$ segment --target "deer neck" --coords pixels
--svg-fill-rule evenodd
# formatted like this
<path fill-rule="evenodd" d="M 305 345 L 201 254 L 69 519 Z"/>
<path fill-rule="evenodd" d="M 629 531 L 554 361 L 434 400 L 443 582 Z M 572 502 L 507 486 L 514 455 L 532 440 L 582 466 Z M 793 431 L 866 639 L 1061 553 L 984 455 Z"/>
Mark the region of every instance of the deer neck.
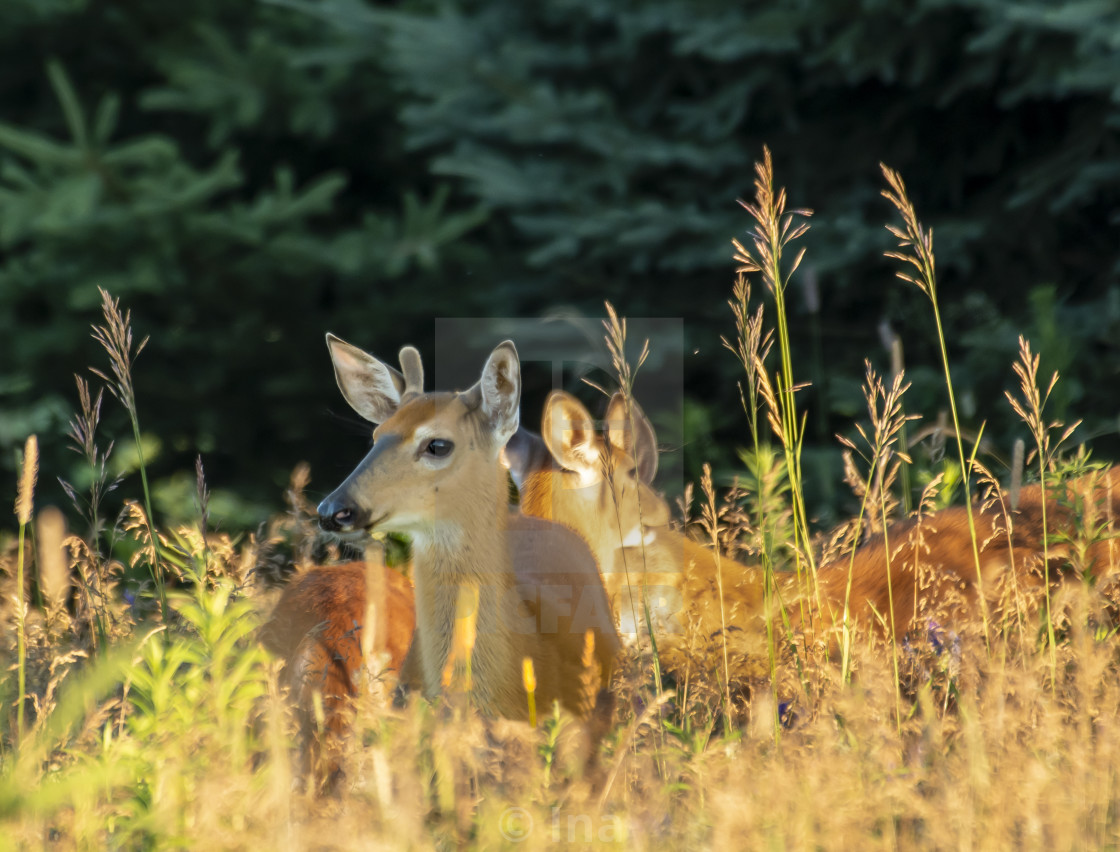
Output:
<path fill-rule="evenodd" d="M 554 467 L 537 470 L 526 477 L 521 492 L 521 511 L 527 515 L 559 523 L 577 532 L 601 558 L 622 544 L 616 520 L 616 510 L 608 488 L 601 483 L 583 484 L 577 474 Z M 589 490 L 593 496 L 588 498 Z"/>
<path fill-rule="evenodd" d="M 440 692 L 443 673 L 450 655 L 456 619 L 466 614 L 477 588 L 475 643 L 472 654 L 472 694 L 479 706 L 492 708 L 505 680 L 521 673 L 514 661 L 509 608 L 516 586 L 507 538 L 508 508 L 506 499 L 505 470 L 495 465 L 494 477 L 480 478 L 479 488 L 449 506 L 438 527 L 413 536 L 413 566 L 416 606 L 416 633 L 421 656 L 425 695 L 432 697 Z"/>
<path fill-rule="evenodd" d="M 523 513 L 527 515 L 547 520 L 555 520 L 554 503 L 554 481 L 561 476 L 561 472 L 550 464 L 537 469 L 526 475 L 520 487 L 520 506 Z"/>

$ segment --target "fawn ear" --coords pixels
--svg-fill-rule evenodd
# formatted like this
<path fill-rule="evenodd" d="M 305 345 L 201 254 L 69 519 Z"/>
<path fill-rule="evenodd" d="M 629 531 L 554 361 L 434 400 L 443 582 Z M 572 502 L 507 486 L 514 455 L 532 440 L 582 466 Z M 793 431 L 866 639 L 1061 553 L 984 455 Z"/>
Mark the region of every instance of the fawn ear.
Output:
<path fill-rule="evenodd" d="M 593 419 L 584 405 L 575 397 L 565 391 L 553 391 L 547 399 L 542 418 L 542 437 L 549 451 L 560 466 L 570 471 L 597 476 L 602 474 L 602 460 L 598 445 L 598 437 Z"/>
<path fill-rule="evenodd" d="M 360 349 L 327 332 L 326 339 L 334 368 L 337 383 L 348 404 L 365 419 L 375 424 L 384 423 L 398 410 L 406 384 L 404 377 L 397 371 Z"/>
<path fill-rule="evenodd" d="M 521 386 L 520 367 L 517 351 L 512 341 L 506 340 L 497 346 L 490 355 L 484 367 L 478 383 L 466 393 L 478 398 L 479 406 L 494 436 L 496 446 L 502 449 L 518 429 Z"/>
<path fill-rule="evenodd" d="M 634 459 L 639 477 L 644 483 L 651 484 L 658 468 L 658 454 L 656 434 L 650 422 L 636 401 L 631 399 L 629 405 L 629 417 L 627 413 L 626 399 L 621 392 L 616 392 L 612 397 L 608 406 L 607 417 L 607 436 L 612 445 L 628 454 Z"/>

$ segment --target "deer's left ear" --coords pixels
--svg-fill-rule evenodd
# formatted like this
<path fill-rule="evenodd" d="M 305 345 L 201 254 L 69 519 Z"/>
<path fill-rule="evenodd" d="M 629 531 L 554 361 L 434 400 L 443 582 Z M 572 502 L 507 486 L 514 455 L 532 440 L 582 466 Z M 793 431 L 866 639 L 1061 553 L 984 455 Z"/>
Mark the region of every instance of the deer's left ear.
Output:
<path fill-rule="evenodd" d="M 607 410 L 607 436 L 612 445 L 628 454 L 634 459 L 640 479 L 648 484 L 652 482 L 658 468 L 658 454 L 656 434 L 650 422 L 637 402 L 631 399 L 629 405 L 629 417 L 627 413 L 626 400 L 620 392 L 616 392 L 612 397 Z"/>

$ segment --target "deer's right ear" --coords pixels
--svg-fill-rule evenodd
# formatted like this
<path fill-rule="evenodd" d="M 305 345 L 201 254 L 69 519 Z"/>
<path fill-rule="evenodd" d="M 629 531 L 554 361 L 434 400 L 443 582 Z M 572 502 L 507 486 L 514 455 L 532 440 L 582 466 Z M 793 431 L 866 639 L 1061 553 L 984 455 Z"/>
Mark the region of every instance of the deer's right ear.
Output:
<path fill-rule="evenodd" d="M 553 391 L 547 399 L 542 418 L 542 438 L 556 462 L 566 469 L 585 474 L 601 475 L 601 461 L 595 424 L 589 412 L 577 398 L 564 391 Z"/>
<path fill-rule="evenodd" d="M 514 343 L 509 339 L 497 346 L 489 356 L 478 383 L 468 393 L 477 393 L 480 401 L 480 408 L 485 415 L 493 432 L 498 448 L 504 447 L 516 431 L 519 425 L 521 382 L 519 358 Z"/>
<path fill-rule="evenodd" d="M 348 404 L 365 419 L 376 424 L 383 423 L 395 413 L 400 404 L 406 385 L 404 377 L 396 370 L 356 347 L 327 332 L 326 339 L 334 368 L 337 383 Z"/>

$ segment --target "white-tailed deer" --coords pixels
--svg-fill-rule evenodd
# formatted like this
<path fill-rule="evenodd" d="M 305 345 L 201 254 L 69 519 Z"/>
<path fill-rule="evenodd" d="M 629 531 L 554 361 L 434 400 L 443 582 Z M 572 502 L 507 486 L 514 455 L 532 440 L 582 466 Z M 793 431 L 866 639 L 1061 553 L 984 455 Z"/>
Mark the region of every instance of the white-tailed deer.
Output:
<path fill-rule="evenodd" d="M 522 430 L 507 446 L 506 459 L 522 492 L 522 511 L 566 524 L 590 541 L 602 566 L 614 566 L 614 576 L 604 577 L 624 626 L 634 623 L 628 599 L 641 583 L 678 590 L 678 620 L 714 627 L 719 619 L 715 556 L 682 535 L 657 527 L 669 508 L 650 486 L 656 450 L 653 428 L 635 403 L 628 419 L 618 394 L 609 403 L 606 440 L 598 435 L 584 406 L 565 393 L 555 391 L 547 402 L 542 427 L 544 440 Z M 856 549 L 819 567 L 820 609 L 813 594 L 803 611 L 830 642 L 848 601 L 849 617 L 868 629 L 891 628 L 892 603 L 895 635 L 949 618 L 978 620 L 977 573 L 965 507 L 952 507 L 921 518 L 897 522 Z M 1120 517 L 1120 473 L 1112 468 L 1049 487 L 1046 492 L 1046 552 L 1050 559 L 1049 572 L 1043 570 L 1044 538 L 1042 488 L 1036 484 L 1022 489 L 1016 509 L 995 500 L 973 508 L 985 600 L 994 616 L 1001 619 L 1010 606 L 1037 606 L 1045 572 L 1055 584 L 1066 576 L 1115 574 L 1120 555 L 1116 526 Z M 756 647 L 762 600 L 762 571 L 721 558 L 726 623 L 751 653 Z M 795 632 L 807 629 L 788 579 L 781 589 Z M 655 633 L 673 613 L 653 606 Z M 644 539 L 644 554 L 628 545 Z M 606 529 L 605 518 L 615 524 L 613 535 Z M 628 572 L 619 571 L 624 555 Z"/>
<path fill-rule="evenodd" d="M 431 699 L 440 694 L 457 620 L 468 616 L 475 626 L 471 665 L 471 698 L 481 709 L 513 719 L 529 718 L 529 702 L 523 679 L 522 658 L 531 658 L 536 675 L 535 705 L 546 709 L 554 699 L 579 718 L 610 705 L 608 685 L 619 643 L 596 563 L 585 542 L 563 526 L 509 512 L 506 474 L 498 455 L 519 423 L 520 367 L 513 343 L 506 341 L 491 353 L 478 384 L 459 393 L 425 393 L 419 353 L 410 346 L 400 351 L 403 374 L 332 335 L 326 336 L 340 390 L 357 413 L 376 425 L 373 448 L 349 477 L 318 506 L 321 527 L 335 531 L 385 530 L 407 533 L 412 539 L 417 628 L 400 679 Z M 478 601 L 471 613 L 462 612 L 462 600 Z"/>
<path fill-rule="evenodd" d="M 1115 468 L 1088 473 L 1070 481 L 1047 484 L 1044 525 L 1042 485 L 1034 484 L 1022 488 L 1016 507 L 1009 506 L 1007 494 L 993 495 L 972 509 L 985 604 L 997 626 L 1015 614 L 1038 609 L 1046 575 L 1054 586 L 1071 577 L 1099 578 L 1116 573 L 1120 555 L 1117 525 L 1120 520 L 1120 473 Z M 850 614 L 866 628 L 877 624 L 889 631 L 892 627 L 897 636 L 947 620 L 980 622 L 977 567 L 966 509 L 956 506 L 895 523 L 851 552 L 820 567 L 818 577 L 823 611 L 818 620 L 815 606 L 808 607 L 814 623 L 828 636 L 842 620 L 846 597 Z M 795 627 L 801 626 L 800 612 L 790 612 Z"/>
<path fill-rule="evenodd" d="M 768 657 L 762 620 L 763 572 L 717 554 L 669 527 L 670 506 L 651 486 L 658 459 L 655 432 L 639 406 L 632 402 L 628 417 L 624 398 L 617 393 L 609 402 L 604 439 L 584 405 L 568 393 L 554 390 L 545 404 L 541 438 L 521 429 L 505 449 L 505 459 L 520 490 L 522 512 L 561 523 L 585 537 L 597 557 L 622 635 L 632 641 L 645 632 L 647 611 L 665 666 L 680 669 L 680 651 L 695 659 L 721 660 L 725 636 L 733 678 L 754 677 L 766 671 Z"/>
<path fill-rule="evenodd" d="M 375 660 L 384 653 L 386 670 L 399 671 L 412 638 L 415 623 L 412 585 L 402 574 L 379 563 L 353 562 L 335 566 L 311 568 L 290 581 L 260 632 L 261 643 L 285 662 L 282 678 L 295 708 L 300 731 L 303 771 L 330 787 L 339 777 L 338 746 L 348 730 L 350 705 L 358 690 L 358 676 L 368 656 Z M 372 611 L 377 624 L 374 636 L 364 636 L 370 587 L 375 597 Z M 322 719 L 317 719 L 317 706 L 321 708 Z"/>

